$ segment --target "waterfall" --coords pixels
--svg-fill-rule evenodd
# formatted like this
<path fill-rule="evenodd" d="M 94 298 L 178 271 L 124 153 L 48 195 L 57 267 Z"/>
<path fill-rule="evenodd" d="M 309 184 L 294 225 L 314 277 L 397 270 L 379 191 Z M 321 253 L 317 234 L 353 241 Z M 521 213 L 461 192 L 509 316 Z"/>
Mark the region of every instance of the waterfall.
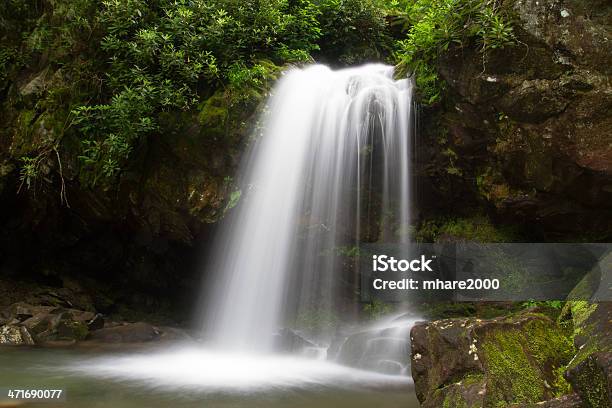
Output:
<path fill-rule="evenodd" d="M 347 317 L 354 313 L 359 285 L 355 267 L 349 268 L 339 262 L 337 254 L 355 251 L 360 242 L 406 242 L 409 223 L 412 82 L 408 79 L 394 80 L 392 66 L 373 64 L 348 69 L 332 70 L 325 66 L 315 65 L 287 70 L 273 90 L 260 121 L 260 131 L 240 170 L 241 199 L 224 224 L 212 252 L 214 257 L 208 271 L 214 278 L 205 308 L 205 329 L 212 343 L 229 349 L 269 351 L 274 347 L 273 333 L 304 315 Z"/>

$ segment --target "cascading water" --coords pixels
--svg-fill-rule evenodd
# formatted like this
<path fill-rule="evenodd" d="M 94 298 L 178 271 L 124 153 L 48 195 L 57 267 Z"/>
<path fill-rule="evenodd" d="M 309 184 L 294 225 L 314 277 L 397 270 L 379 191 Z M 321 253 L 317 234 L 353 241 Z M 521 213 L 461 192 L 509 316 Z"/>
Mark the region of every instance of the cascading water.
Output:
<path fill-rule="evenodd" d="M 335 71 L 321 65 L 287 71 L 274 90 L 262 120 L 262 133 L 257 139 L 241 171 L 242 198 L 230 214 L 213 251 L 215 258 L 208 273 L 214 280 L 207 295 L 205 332 L 213 348 L 183 343 L 154 352 L 105 356 L 67 366 L 67 371 L 159 389 L 185 390 L 202 395 L 215 406 L 268 406 L 277 399 L 277 406 L 299 406 L 294 390 L 314 390 L 301 406 L 339 407 L 338 391 L 351 407 L 379 405 L 418 407 L 415 395 L 410 392 L 411 379 L 405 375 L 408 365 L 408 323 L 393 318 L 381 326 L 355 326 L 358 284 L 356 264 L 346 268 L 347 257 L 336 253 L 353 253 L 360 242 L 404 242 L 409 223 L 411 80 L 392 80 L 393 68 L 378 64 Z M 309 313 L 319 317 L 337 313 L 345 324 L 335 333 L 318 332 L 307 340 L 286 329 Z M 289 341 L 300 343 L 304 355 L 271 354 L 280 333 L 289 333 Z M 218 405 L 217 394 L 233 395 L 237 404 Z M 329 349 L 320 345 L 334 343 Z M 262 404 L 252 403 L 258 397 Z"/>
<path fill-rule="evenodd" d="M 228 348 L 267 351 L 273 348 L 272 332 L 305 314 L 321 316 L 336 313 L 350 313 L 346 298 L 354 297 L 358 289 L 356 276 L 347 276 L 332 253 L 353 248 L 361 241 L 403 242 L 407 240 L 406 231 L 409 224 L 409 166 L 411 131 L 412 83 L 409 79 L 394 80 L 392 66 L 372 65 L 334 71 L 322 65 L 314 65 L 306 68 L 288 70 L 274 89 L 262 121 L 263 129 L 242 169 L 243 198 L 221 236 L 213 253 L 217 256 L 212 265 L 216 283 L 208 296 L 206 330 L 212 343 Z"/>

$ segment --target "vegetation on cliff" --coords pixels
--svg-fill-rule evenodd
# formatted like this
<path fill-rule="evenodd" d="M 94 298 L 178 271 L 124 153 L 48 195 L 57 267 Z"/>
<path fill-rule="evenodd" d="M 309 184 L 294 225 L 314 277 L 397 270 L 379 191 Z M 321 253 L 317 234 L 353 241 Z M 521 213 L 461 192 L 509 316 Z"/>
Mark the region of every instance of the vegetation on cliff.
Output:
<path fill-rule="evenodd" d="M 441 82 L 436 73 L 436 57 L 451 45 L 478 41 L 483 51 L 512 43 L 512 29 L 499 15 L 497 2 L 489 0 L 402 1 L 312 0 L 235 1 L 231 0 L 198 1 L 84 0 L 75 1 L 13 0 L 1 4 L 0 60 L 4 110 L 18 110 L 7 116 L 7 136 L 12 137 L 13 157 L 18 164 L 24 186 L 30 188 L 49 178 L 44 176 L 49 166 L 63 177 L 62 161 L 75 158 L 79 181 L 86 186 L 111 186 L 116 183 L 121 172 L 133 166 L 139 154 L 152 139 L 175 128 L 173 117 L 182 112 L 206 109 L 208 98 L 218 94 L 222 99 L 221 110 L 252 110 L 265 94 L 279 66 L 321 59 L 337 65 L 373 61 L 399 62 L 403 76 L 414 71 L 422 93 L 429 103 L 440 97 Z"/>

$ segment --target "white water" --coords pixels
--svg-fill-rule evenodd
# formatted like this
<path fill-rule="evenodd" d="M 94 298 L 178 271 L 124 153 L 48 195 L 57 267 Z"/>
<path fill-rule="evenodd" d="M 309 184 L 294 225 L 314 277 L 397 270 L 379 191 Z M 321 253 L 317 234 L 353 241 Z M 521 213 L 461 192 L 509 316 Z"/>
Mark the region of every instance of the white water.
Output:
<path fill-rule="evenodd" d="M 170 349 L 160 353 L 134 354 L 94 358 L 68 367 L 67 371 L 92 375 L 96 377 L 141 383 L 149 387 L 167 389 L 193 389 L 205 393 L 266 392 L 276 389 L 286 390 L 309 389 L 334 386 L 339 388 L 392 386 L 396 385 L 405 386 L 413 383 L 409 377 L 390 376 L 368 371 L 359 370 L 328 362 L 281 355 L 262 355 L 251 353 L 226 353 L 190 347 L 184 348 Z"/>
<path fill-rule="evenodd" d="M 375 371 L 380 373 L 408 375 L 410 368 L 410 330 L 418 319 L 412 315 L 404 313 L 397 313 L 379 320 L 369 325 L 360 327 L 342 343 L 335 358 L 338 363 L 365 370 Z"/>
<path fill-rule="evenodd" d="M 274 89 L 260 135 L 241 170 L 243 195 L 212 252 L 216 255 L 211 267 L 216 281 L 207 297 L 205 331 L 215 349 L 190 346 L 155 353 L 105 356 L 68 366 L 66 370 L 91 376 L 138 383 L 154 388 L 193 389 L 206 393 L 227 392 L 242 395 L 246 392 L 273 392 L 336 387 L 362 391 L 368 387 L 388 388 L 397 385 L 408 394 L 409 376 L 379 374 L 375 370 L 396 374 L 405 374 L 409 356 L 407 348 L 409 322 L 387 321 L 378 326 L 358 330 L 358 337 L 349 337 L 355 346 L 339 349 L 337 361 L 363 369 L 351 368 L 323 360 L 328 350 L 320 344 L 303 347 L 303 357 L 273 354 L 273 333 L 307 313 L 323 316 L 335 313 L 350 317 L 352 307 L 358 306 L 356 269 L 349 276 L 335 255 L 339 247 L 352 247 L 363 241 L 405 242 L 408 237 L 401 233 L 409 224 L 409 168 L 411 99 L 412 85 L 409 80 L 393 81 L 391 66 L 372 65 L 337 71 L 317 65 L 288 71 Z"/>
<path fill-rule="evenodd" d="M 409 168 L 411 99 L 412 85 L 408 79 L 393 81 L 393 68 L 382 65 L 370 65 L 335 71 L 319 64 L 302 69 L 293 69 L 287 72 L 275 87 L 268 104 L 268 114 L 262 118 L 263 129 L 241 170 L 243 197 L 215 247 L 212 267 L 216 283 L 207 297 L 205 330 L 213 344 L 226 349 L 268 351 L 273 349 L 273 332 L 305 314 L 321 316 L 341 312 L 348 314 L 346 295 L 354 297 L 358 287 L 356 276 L 346 276 L 333 253 L 342 247 L 350 248 L 363 241 L 405 242 L 408 236 L 400 234 L 409 224 Z M 344 304 L 338 305 L 338 299 L 344 299 Z"/>

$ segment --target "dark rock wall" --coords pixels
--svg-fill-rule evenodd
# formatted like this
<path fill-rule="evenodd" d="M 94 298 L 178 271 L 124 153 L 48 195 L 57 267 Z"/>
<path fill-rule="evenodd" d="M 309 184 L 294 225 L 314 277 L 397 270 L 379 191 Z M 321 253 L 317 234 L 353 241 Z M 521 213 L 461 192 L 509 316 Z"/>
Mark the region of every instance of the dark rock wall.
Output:
<path fill-rule="evenodd" d="M 425 109 L 420 122 L 422 130 L 418 158 L 420 210 L 424 219 L 436 213 L 467 214 L 483 210 L 500 223 L 524 225 L 531 235 L 527 238 L 547 241 L 566 240 L 604 241 L 612 237 L 612 90 L 610 82 L 610 55 L 612 4 L 604 1 L 515 0 L 502 2 L 513 23 L 518 45 L 490 52 L 483 56 L 476 46 L 451 49 L 441 57 L 440 75 L 447 81 L 448 97 L 441 105 Z"/>
<path fill-rule="evenodd" d="M 233 179 L 259 100 L 251 100 L 249 104 L 231 107 L 222 92 L 212 96 L 196 111 L 170 114 L 160 119 L 170 131 L 155 135 L 138 147 L 131 162 L 111 184 L 92 186 L 82 182 L 79 164 L 78 133 L 70 130 L 60 135 L 50 119 L 61 114 L 62 107 L 43 103 L 53 90 L 44 73 L 21 73 L 9 81 L 0 100 L 0 117 L 4 124 L 0 131 L 0 300 L 3 306 L 22 299 L 13 293 L 54 292 L 67 288 L 68 282 L 78 282 L 79 292 L 87 293 L 91 303 L 81 307 L 108 313 L 120 313 L 122 318 L 138 318 L 140 313 L 157 315 L 163 322 L 168 315 L 179 321 L 187 320 L 197 298 L 206 248 L 218 221 L 225 213 L 231 193 L 237 188 Z M 28 183 L 23 176 L 20 158 L 26 151 L 39 158 L 42 176 Z M 58 303 L 74 302 L 75 290 L 63 290 Z M 46 153 L 46 140 L 62 140 Z M 61 71 L 51 75 L 58 82 Z M 32 303 L 49 304 L 39 298 Z"/>

